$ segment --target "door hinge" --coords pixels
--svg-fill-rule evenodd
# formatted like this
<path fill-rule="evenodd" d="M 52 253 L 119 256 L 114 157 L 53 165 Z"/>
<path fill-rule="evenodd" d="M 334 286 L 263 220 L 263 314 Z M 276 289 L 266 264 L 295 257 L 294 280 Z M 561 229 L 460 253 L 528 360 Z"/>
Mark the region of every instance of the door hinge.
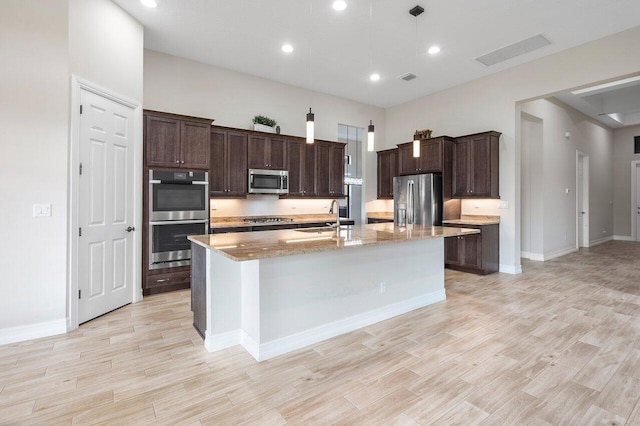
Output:
<path fill-rule="evenodd" d="M 83 167 L 81 162 L 79 165 L 79 174 L 82 175 Z"/>
<path fill-rule="evenodd" d="M 80 114 L 83 114 L 83 105 L 80 105 Z"/>
<path fill-rule="evenodd" d="M 79 231 L 79 237 L 83 236 L 82 235 L 82 229 L 80 226 Z"/>
<path fill-rule="evenodd" d="M 78 292 L 78 299 L 81 299 L 81 289 L 79 289 Z"/>

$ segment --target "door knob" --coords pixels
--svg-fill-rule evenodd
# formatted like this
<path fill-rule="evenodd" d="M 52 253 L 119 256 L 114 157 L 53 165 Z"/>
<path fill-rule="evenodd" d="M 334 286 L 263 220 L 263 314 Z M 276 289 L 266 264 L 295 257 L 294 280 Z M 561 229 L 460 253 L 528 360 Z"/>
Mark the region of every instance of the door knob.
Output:
<path fill-rule="evenodd" d="M 127 233 L 128 232 L 131 232 L 135 230 L 135 227 L 130 226 L 126 228 Z"/>

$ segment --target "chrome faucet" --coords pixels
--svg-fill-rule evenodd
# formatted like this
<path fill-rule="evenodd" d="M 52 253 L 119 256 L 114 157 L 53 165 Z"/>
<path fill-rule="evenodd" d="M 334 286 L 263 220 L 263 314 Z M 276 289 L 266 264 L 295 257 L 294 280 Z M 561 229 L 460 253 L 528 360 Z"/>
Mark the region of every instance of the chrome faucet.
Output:
<path fill-rule="evenodd" d="M 339 230 L 340 226 L 339 203 L 338 205 L 338 199 L 334 199 L 331 203 L 330 211 L 329 212 L 330 214 L 335 213 L 336 217 L 336 229 Z M 335 206 L 335 211 L 334 208 L 334 204 Z"/>

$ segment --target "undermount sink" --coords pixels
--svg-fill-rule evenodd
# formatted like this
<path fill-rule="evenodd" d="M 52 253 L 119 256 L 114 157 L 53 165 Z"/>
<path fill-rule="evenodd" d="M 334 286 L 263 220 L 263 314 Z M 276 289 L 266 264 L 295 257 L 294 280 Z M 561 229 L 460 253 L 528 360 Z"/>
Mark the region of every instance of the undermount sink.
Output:
<path fill-rule="evenodd" d="M 312 233 L 319 234 L 328 233 L 332 232 L 335 233 L 337 228 L 335 227 L 328 226 L 324 227 L 306 228 L 300 229 L 296 229 L 297 232 Z M 347 228 L 346 226 L 342 226 L 337 229 L 341 230 L 346 230 Z"/>

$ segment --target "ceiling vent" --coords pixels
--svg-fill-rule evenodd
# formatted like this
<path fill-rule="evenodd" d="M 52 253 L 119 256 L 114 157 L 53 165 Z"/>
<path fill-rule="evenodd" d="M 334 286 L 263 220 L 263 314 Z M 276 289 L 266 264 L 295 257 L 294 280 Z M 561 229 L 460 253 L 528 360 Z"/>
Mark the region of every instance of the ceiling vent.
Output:
<path fill-rule="evenodd" d="M 397 77 L 405 81 L 410 81 L 416 78 L 417 77 L 415 74 L 411 73 L 407 73 Z"/>
<path fill-rule="evenodd" d="M 551 42 L 541 34 L 537 35 L 502 48 L 476 58 L 475 60 L 487 66 L 491 66 L 544 47 L 551 44 Z"/>

